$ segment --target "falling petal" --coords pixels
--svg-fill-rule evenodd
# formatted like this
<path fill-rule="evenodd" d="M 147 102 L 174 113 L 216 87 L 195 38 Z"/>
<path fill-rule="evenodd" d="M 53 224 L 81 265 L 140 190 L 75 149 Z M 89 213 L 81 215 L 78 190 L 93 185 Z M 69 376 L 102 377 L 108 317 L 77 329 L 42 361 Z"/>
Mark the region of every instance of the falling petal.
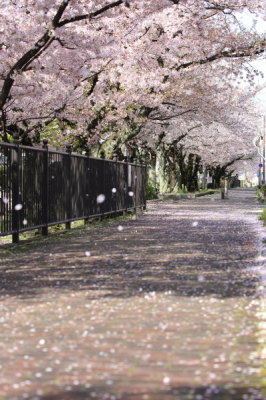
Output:
<path fill-rule="evenodd" d="M 105 200 L 105 195 L 103 194 L 101 194 L 97 196 L 97 203 L 100 204 L 104 202 Z"/>
<path fill-rule="evenodd" d="M 163 378 L 163 383 L 167 385 L 168 384 L 170 383 L 170 378 L 166 376 L 166 377 Z"/>
<path fill-rule="evenodd" d="M 201 282 L 205 281 L 205 277 L 203 275 L 199 275 L 198 278 L 198 282 Z"/>

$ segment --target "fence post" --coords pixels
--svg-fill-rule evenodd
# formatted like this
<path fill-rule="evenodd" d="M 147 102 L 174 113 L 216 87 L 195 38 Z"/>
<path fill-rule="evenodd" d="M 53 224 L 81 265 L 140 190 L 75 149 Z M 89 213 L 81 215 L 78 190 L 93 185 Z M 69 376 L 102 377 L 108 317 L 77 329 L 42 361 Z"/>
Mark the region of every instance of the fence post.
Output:
<path fill-rule="evenodd" d="M 147 169 L 147 165 L 144 161 L 143 163 L 143 167 L 142 167 L 144 170 L 144 174 L 143 172 L 144 178 L 143 191 L 144 191 L 143 195 L 144 197 L 144 205 L 143 210 L 146 210 L 147 205 L 146 196 L 146 189 L 148 177 L 147 174 L 148 173 Z"/>
<path fill-rule="evenodd" d="M 224 178 L 221 181 L 221 199 L 228 199 L 228 179 Z"/>
<path fill-rule="evenodd" d="M 139 157 L 138 162 L 140 166 L 139 173 L 140 180 L 141 182 L 141 186 L 139 187 L 140 193 L 139 191 L 139 196 L 140 204 L 139 204 L 141 212 L 143 212 L 144 208 L 143 201 L 144 203 L 144 193 L 142 193 L 144 185 L 143 182 L 143 161 L 141 157 Z"/>
<path fill-rule="evenodd" d="M 129 181 L 128 177 L 129 171 L 129 158 L 127 155 L 125 158 L 126 177 L 125 187 L 125 204 L 126 208 L 125 210 L 126 214 L 128 212 L 129 204 L 129 197 L 128 193 L 129 189 L 128 181 Z"/>
<path fill-rule="evenodd" d="M 42 218 L 43 220 L 42 222 L 46 225 L 42 227 L 42 235 L 47 236 L 48 234 L 48 206 L 49 208 L 48 201 L 48 187 L 49 183 L 48 170 L 48 140 L 44 138 L 43 143 L 43 149 L 45 150 L 43 153 L 43 186 L 42 207 L 43 214 Z"/>
<path fill-rule="evenodd" d="M 72 215 L 72 205 L 71 186 L 71 159 L 72 147 L 71 145 L 67 145 L 66 148 L 66 152 L 68 153 L 67 162 L 67 170 L 68 182 L 67 195 L 67 219 L 71 219 Z M 65 225 L 66 229 L 71 229 L 71 221 L 67 221 Z"/>
<path fill-rule="evenodd" d="M 105 169 L 106 165 L 105 158 L 105 152 L 103 151 L 100 152 L 100 157 L 102 161 L 103 175 L 103 189 L 102 193 L 106 196 L 106 182 Z M 104 214 L 105 202 L 101 203 L 100 204 L 101 215 L 100 218 L 101 220 L 104 219 Z M 106 202 L 106 197 L 105 200 Z"/>
<path fill-rule="evenodd" d="M 118 161 L 116 153 L 115 155 L 114 153 L 113 160 L 115 163 L 115 187 L 112 188 L 112 200 L 114 200 L 114 215 L 116 218 L 117 214 L 117 196 L 118 184 L 117 180 L 118 170 L 118 165 L 117 161 Z"/>
<path fill-rule="evenodd" d="M 133 201 L 135 202 L 135 206 L 134 208 L 136 213 L 137 211 L 137 193 L 138 177 L 138 166 L 136 165 L 134 167 L 134 176 L 133 180 L 134 188 L 134 196 Z M 137 160 L 135 159 L 133 159 L 133 162 L 136 164 L 137 164 Z"/>
<path fill-rule="evenodd" d="M 12 149 L 12 230 L 17 232 L 12 233 L 12 243 L 19 243 L 19 231 L 20 209 L 20 183 L 19 174 L 20 172 L 19 167 L 20 157 L 19 138 L 19 134 L 15 133 L 13 136 L 15 145 Z"/>
<path fill-rule="evenodd" d="M 84 219 L 84 223 L 86 226 L 89 222 L 90 208 L 90 157 L 90 151 L 88 148 L 85 154 L 86 158 L 86 174 L 85 189 L 86 187 L 85 194 L 85 202 L 86 218 Z"/>

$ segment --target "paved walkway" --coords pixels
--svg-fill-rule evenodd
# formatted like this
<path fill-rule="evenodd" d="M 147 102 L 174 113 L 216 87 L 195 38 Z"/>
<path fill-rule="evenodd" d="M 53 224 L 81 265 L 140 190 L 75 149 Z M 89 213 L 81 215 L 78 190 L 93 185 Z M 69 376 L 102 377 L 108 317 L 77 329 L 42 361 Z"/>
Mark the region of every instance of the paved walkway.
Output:
<path fill-rule="evenodd" d="M 217 196 L 174 202 L 154 202 L 150 204 L 148 212 L 132 220 L 81 234 L 57 243 L 52 243 L 26 254 L 0 261 L 0 399 L 65 400 L 90 399 L 113 400 L 189 400 L 253 400 L 266 399 L 265 333 L 266 315 L 263 287 L 265 278 L 264 257 L 259 255 L 264 231 L 257 217 L 261 207 L 255 200 L 255 192 L 248 190 L 235 190 L 230 192 L 230 200 L 223 201 Z"/>

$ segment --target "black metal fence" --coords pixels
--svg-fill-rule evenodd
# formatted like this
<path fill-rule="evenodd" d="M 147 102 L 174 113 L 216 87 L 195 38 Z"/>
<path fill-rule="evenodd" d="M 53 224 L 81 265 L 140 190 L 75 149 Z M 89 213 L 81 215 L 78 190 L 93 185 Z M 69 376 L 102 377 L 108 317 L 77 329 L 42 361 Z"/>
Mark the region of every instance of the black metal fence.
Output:
<path fill-rule="evenodd" d="M 93 158 L 73 153 L 58 151 L 50 151 L 47 146 L 40 148 L 31 147 L 14 144 L 0 143 L 0 236 L 13 235 L 13 242 L 18 242 L 20 232 L 41 228 L 44 235 L 48 234 L 48 226 L 65 223 L 69 229 L 71 221 L 83 219 L 87 220 L 92 217 L 116 214 L 123 212 L 146 207 L 146 165 Z"/>

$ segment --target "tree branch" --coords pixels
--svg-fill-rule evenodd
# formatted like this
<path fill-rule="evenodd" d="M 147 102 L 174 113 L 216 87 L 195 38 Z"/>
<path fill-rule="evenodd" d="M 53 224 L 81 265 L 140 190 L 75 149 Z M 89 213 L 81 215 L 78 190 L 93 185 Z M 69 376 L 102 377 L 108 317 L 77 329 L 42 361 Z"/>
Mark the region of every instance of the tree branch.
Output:
<path fill-rule="evenodd" d="M 62 21 L 57 24 L 58 27 L 61 27 L 67 24 L 80 21 L 87 19 L 91 19 L 96 17 L 107 11 L 120 5 L 125 1 L 121 0 L 117 0 L 117 1 L 111 3 L 105 6 L 94 12 L 93 12 L 86 14 L 73 17 Z"/>
<path fill-rule="evenodd" d="M 245 155 L 242 155 L 238 156 L 232 160 L 223 165 L 222 168 L 226 169 L 230 166 L 234 164 L 235 162 L 240 160 L 245 159 Z"/>
<path fill-rule="evenodd" d="M 205 8 L 208 10 L 216 10 L 224 12 L 226 10 L 233 10 L 237 9 L 237 6 L 232 6 L 220 5 L 212 1 L 206 1 L 206 3 L 207 3 Z"/>
<path fill-rule="evenodd" d="M 4 83 L 0 95 L 0 110 L 2 109 L 6 102 L 9 96 L 15 80 L 15 75 L 24 70 L 29 64 L 41 54 L 43 49 L 45 49 L 50 45 L 53 40 L 53 37 L 51 37 L 50 31 L 47 31 L 36 43 L 34 47 L 33 47 L 28 51 L 13 65 L 4 81 Z"/>
<path fill-rule="evenodd" d="M 70 0 L 63 0 L 57 11 L 56 15 L 54 17 L 52 23 L 53 27 L 55 28 L 59 26 L 60 19 L 62 18 L 63 14 L 65 11 L 68 5 Z"/>
<path fill-rule="evenodd" d="M 22 56 L 11 68 L 4 81 L 2 89 L 0 93 L 0 110 L 2 110 L 8 99 L 12 88 L 14 83 L 16 74 L 26 70 L 28 66 L 42 54 L 51 44 L 55 40 L 54 33 L 55 30 L 69 23 L 78 21 L 86 19 L 90 19 L 96 17 L 101 14 L 110 9 L 120 5 L 125 1 L 120 0 L 113 2 L 103 7 L 96 11 L 89 14 L 74 17 L 70 19 L 66 19 L 60 22 L 64 12 L 69 4 L 70 0 L 63 0 L 56 13 L 52 21 L 52 29 L 49 28 L 39 40 L 35 43 L 33 47 Z"/>
<path fill-rule="evenodd" d="M 180 113 L 168 116 L 160 116 L 148 117 L 148 119 L 153 120 L 158 120 L 163 121 L 175 118 L 190 112 L 195 112 L 198 110 L 196 109 L 189 109 L 191 110 L 187 110 Z"/>
<path fill-rule="evenodd" d="M 180 2 L 180 0 L 169 0 L 176 5 L 178 5 Z"/>
<path fill-rule="evenodd" d="M 258 55 L 264 53 L 266 49 L 266 41 L 264 40 L 263 40 L 259 43 L 255 43 L 245 48 L 239 49 L 233 49 L 226 51 L 221 51 L 211 56 L 202 59 L 181 64 L 173 68 L 177 71 L 188 68 L 192 66 L 201 65 L 209 63 L 223 58 L 235 58 L 250 57 L 254 55 Z"/>

